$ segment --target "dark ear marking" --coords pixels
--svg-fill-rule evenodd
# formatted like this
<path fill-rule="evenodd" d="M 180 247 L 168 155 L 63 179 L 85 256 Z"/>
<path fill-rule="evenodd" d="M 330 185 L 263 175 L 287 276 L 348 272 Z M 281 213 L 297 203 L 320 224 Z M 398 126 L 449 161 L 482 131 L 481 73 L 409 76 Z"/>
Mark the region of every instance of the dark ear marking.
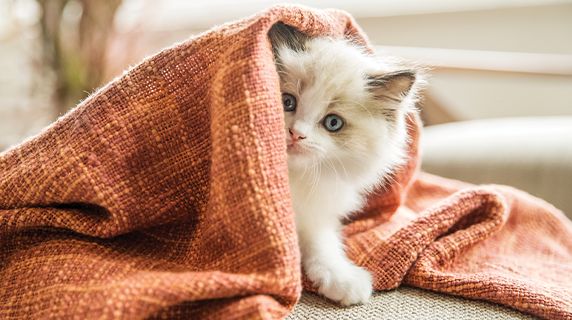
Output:
<path fill-rule="evenodd" d="M 409 93 L 416 79 L 416 72 L 413 70 L 401 70 L 399 71 L 385 73 L 377 75 L 368 75 L 367 82 L 369 91 L 372 92 L 375 97 L 381 99 L 388 99 L 397 102 L 401 102 L 402 98 Z"/>
<path fill-rule="evenodd" d="M 268 35 L 275 55 L 278 48 L 284 46 L 292 50 L 297 51 L 304 51 L 306 48 L 306 42 L 308 41 L 309 37 L 295 28 L 286 24 L 282 22 L 278 22 L 273 25 L 269 31 Z"/>

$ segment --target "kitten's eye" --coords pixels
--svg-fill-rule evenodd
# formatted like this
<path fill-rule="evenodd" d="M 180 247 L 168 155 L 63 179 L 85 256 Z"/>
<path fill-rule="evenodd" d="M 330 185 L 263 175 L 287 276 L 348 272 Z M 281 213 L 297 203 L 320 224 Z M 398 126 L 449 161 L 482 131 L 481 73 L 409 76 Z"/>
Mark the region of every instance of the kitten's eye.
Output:
<path fill-rule="evenodd" d="M 287 93 L 283 93 L 282 96 L 282 100 L 284 111 L 288 112 L 292 112 L 296 110 L 297 102 L 296 97 L 291 94 Z"/>
<path fill-rule="evenodd" d="M 327 114 L 323 121 L 323 124 L 326 129 L 327 130 L 331 132 L 336 132 L 340 130 L 343 127 L 344 123 L 343 119 L 339 116 L 334 114 L 329 114 L 328 116 Z"/>

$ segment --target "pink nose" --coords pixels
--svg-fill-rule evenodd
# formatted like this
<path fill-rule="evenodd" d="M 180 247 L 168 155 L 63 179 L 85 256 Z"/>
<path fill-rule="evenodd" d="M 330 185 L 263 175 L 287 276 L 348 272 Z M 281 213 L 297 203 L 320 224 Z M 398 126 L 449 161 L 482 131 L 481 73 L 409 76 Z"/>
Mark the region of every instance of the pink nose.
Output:
<path fill-rule="evenodd" d="M 294 142 L 295 141 L 302 140 L 306 138 L 306 137 L 302 135 L 295 130 L 293 130 L 289 128 L 288 130 Z"/>

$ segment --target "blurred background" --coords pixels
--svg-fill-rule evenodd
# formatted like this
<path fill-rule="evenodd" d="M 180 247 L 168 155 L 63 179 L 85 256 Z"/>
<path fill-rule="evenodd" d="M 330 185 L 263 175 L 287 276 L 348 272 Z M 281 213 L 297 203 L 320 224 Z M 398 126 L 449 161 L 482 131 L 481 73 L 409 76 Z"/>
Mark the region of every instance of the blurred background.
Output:
<path fill-rule="evenodd" d="M 433 67 L 432 78 L 424 100 L 424 118 L 427 125 L 463 120 L 517 116 L 559 116 L 572 114 L 572 1 L 554 0 L 471 0 L 457 1 L 441 0 L 371 1 L 356 0 L 352 1 L 296 1 L 314 7 L 337 7 L 351 12 L 381 53 L 396 55 Z M 141 0 L 0 0 L 0 150 L 21 141 L 24 137 L 34 134 L 127 67 L 167 46 L 221 23 L 254 13 L 280 1 L 250 1 L 213 0 L 205 1 L 166 0 L 161 1 Z"/>
<path fill-rule="evenodd" d="M 430 81 L 422 101 L 422 114 L 426 128 L 422 139 L 423 169 L 436 174 L 476 183 L 500 183 L 515 186 L 548 200 L 572 216 L 572 46 L 572 0 L 377 0 L 329 1 L 295 1 L 316 8 L 336 7 L 350 12 L 366 32 L 380 54 L 396 55 L 433 68 Z M 236 1 L 228 0 L 191 1 L 181 0 L 0 0 L 0 151 L 40 131 L 99 87 L 149 55 L 219 24 L 251 14 L 275 4 L 293 1 L 247 0 Z"/>

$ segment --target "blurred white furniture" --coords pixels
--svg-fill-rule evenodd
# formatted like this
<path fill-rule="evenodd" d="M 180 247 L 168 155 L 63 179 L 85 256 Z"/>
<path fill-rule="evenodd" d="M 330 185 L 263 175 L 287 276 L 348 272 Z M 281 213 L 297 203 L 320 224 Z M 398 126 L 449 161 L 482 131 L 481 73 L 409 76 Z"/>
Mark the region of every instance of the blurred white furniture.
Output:
<path fill-rule="evenodd" d="M 526 191 L 551 203 L 572 218 L 572 117 L 556 117 L 510 118 L 459 122 L 427 127 L 422 140 L 423 160 L 423 169 L 428 172 L 451 178 L 474 183 L 493 183 L 509 185 Z"/>

